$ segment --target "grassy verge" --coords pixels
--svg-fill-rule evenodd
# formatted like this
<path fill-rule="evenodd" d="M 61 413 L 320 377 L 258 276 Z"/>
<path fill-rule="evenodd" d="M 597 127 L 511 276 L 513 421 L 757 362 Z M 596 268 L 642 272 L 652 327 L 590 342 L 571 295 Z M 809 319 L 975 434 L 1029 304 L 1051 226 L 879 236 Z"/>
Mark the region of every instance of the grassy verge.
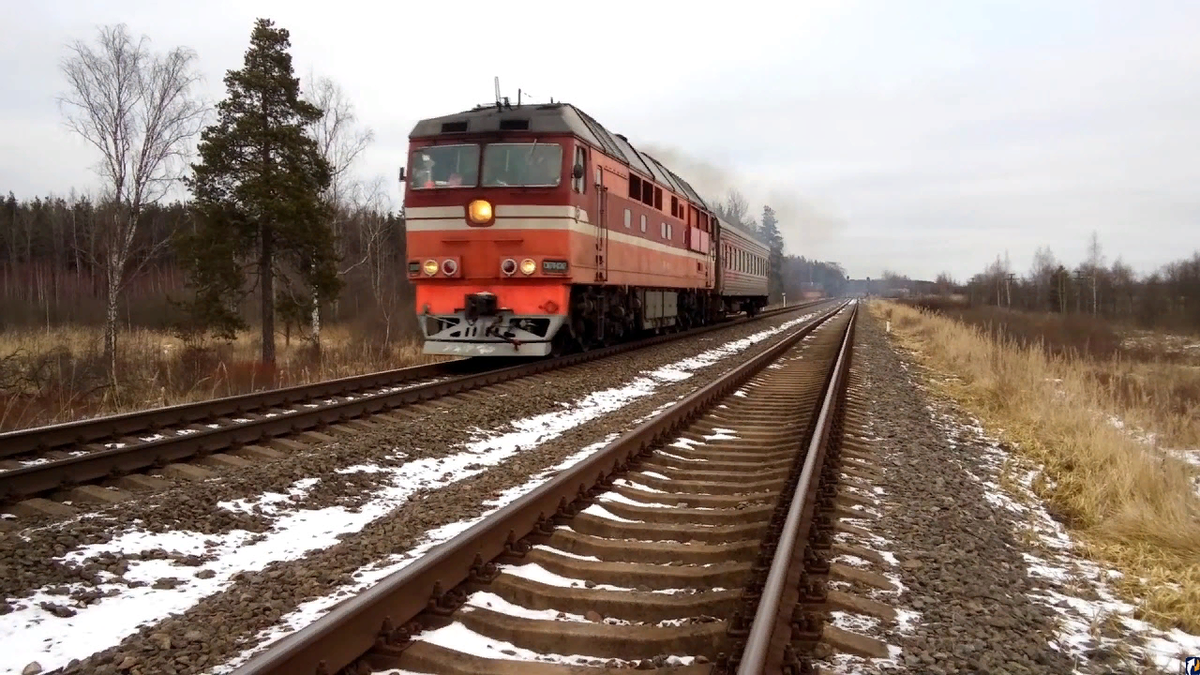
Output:
<path fill-rule="evenodd" d="M 1076 536 L 1086 554 L 1125 573 L 1116 588 L 1132 604 L 1139 606 L 1142 618 L 1160 627 L 1200 634 L 1200 506 L 1190 481 L 1190 467 L 1138 441 L 1105 421 L 1105 415 L 1142 420 L 1160 419 L 1164 410 L 1183 410 L 1170 420 L 1179 429 L 1197 425 L 1196 418 L 1186 419 L 1189 407 L 1125 396 L 1104 381 L 1101 364 L 1066 354 L 1057 354 L 929 312 L 891 303 L 871 302 L 870 312 L 891 322 L 894 339 L 934 372 L 951 376 L 934 384 L 983 421 L 990 431 L 1015 444 L 1021 454 L 1043 466 L 1047 480 L 1034 481 L 1035 491 Z M 1109 382 L 1121 373 L 1109 373 Z"/>
<path fill-rule="evenodd" d="M 239 394 L 270 388 L 295 385 L 420 364 L 436 359 L 422 354 L 420 344 L 408 338 L 395 341 L 374 339 L 348 326 L 334 325 L 323 330 L 320 352 L 304 340 L 279 341 L 275 368 L 267 368 L 258 362 L 261 346 L 258 336 L 242 335 L 235 342 L 188 345 L 166 333 L 148 330 L 123 331 L 118 340 L 118 387 L 110 386 L 102 346 L 102 333 L 98 328 L 60 327 L 52 330 L 6 331 L 0 334 L 0 431 Z"/>

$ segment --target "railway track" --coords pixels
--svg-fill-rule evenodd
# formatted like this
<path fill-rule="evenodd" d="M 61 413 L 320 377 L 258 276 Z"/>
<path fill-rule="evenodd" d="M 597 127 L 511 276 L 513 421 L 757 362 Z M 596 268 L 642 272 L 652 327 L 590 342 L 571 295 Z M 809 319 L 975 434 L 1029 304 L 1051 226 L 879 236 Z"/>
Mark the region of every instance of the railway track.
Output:
<path fill-rule="evenodd" d="M 825 585 L 832 568 L 826 557 L 833 544 L 840 444 L 857 307 L 854 303 L 818 317 L 773 346 L 356 597 L 344 601 L 318 621 L 276 643 L 234 672 L 238 675 L 409 673 L 492 673 L 546 675 L 638 668 L 685 674 L 714 673 L 812 672 L 811 653 L 822 643 L 861 652 L 878 651 L 881 645 L 850 639 L 825 625 L 829 598 Z M 841 606 L 854 610 L 864 604 L 841 598 Z"/>
<path fill-rule="evenodd" d="M 496 367 L 493 360 L 462 359 L 250 394 L 17 431 L 0 434 L 0 503 L 13 513 L 65 515 L 73 511 L 61 501 L 112 503 L 125 498 L 129 490 L 155 489 L 162 482 L 135 472 L 159 471 L 188 478 L 201 478 L 205 469 L 184 463 L 195 461 L 222 466 L 241 466 L 256 459 L 275 458 L 296 447 L 287 437 L 319 442 L 331 440 L 328 429 L 353 429 L 363 418 L 406 406 L 562 368 L 822 304 L 814 302 L 770 310 L 753 319 L 743 318 L 682 333 L 662 335 L 634 342 L 553 359 Z"/>

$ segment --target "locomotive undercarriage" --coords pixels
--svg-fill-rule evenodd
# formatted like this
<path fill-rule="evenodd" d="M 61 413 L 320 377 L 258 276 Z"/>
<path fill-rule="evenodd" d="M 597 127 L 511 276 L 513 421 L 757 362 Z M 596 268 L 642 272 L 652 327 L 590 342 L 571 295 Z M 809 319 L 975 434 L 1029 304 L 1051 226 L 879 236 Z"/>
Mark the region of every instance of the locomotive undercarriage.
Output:
<path fill-rule="evenodd" d="M 562 330 L 555 336 L 552 354 L 560 354 L 588 350 L 620 343 L 642 335 L 678 332 L 711 323 L 718 318 L 720 304 L 707 290 L 679 289 L 653 289 L 617 286 L 580 286 L 572 287 L 570 318 Z"/>
<path fill-rule="evenodd" d="M 726 316 L 742 312 L 753 317 L 765 303 L 765 298 L 722 297 L 706 289 L 660 289 L 614 286 L 575 285 L 571 291 L 569 314 L 565 315 L 516 315 L 509 310 L 498 308 L 497 298 L 488 292 L 467 295 L 464 308 L 451 315 L 424 315 L 420 317 L 425 338 L 424 353 L 463 356 L 503 356 L 538 357 L 571 353 L 613 345 L 648 335 L 679 332 L 714 323 Z"/>

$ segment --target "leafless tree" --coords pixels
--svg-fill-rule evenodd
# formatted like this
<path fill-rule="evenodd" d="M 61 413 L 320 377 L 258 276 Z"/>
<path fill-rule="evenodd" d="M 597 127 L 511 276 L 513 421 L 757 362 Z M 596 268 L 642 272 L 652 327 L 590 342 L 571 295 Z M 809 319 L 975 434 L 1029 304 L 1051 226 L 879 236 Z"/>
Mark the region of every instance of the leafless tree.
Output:
<path fill-rule="evenodd" d="M 304 95 L 307 100 L 322 110 L 324 115 L 309 126 L 309 132 L 332 169 L 332 179 L 324 197 L 334 206 L 331 226 L 339 246 L 339 255 L 345 251 L 340 245 L 345 223 L 353 206 L 349 202 L 350 197 L 357 197 L 365 189 L 351 178 L 350 170 L 374 138 L 373 129 L 357 127 L 358 120 L 353 106 L 345 92 L 337 83 L 326 77 L 318 77 L 310 73 L 309 80 L 310 84 Z M 320 331 L 320 308 L 314 297 L 311 319 L 312 339 L 319 347 Z M 339 272 L 344 275 L 349 269 L 344 269 Z M 351 266 L 364 264 L 361 260 Z"/>
<path fill-rule="evenodd" d="M 1096 315 L 1098 302 L 1097 289 L 1098 278 L 1104 270 L 1104 265 L 1105 261 L 1099 241 L 1097 232 L 1093 231 L 1089 239 L 1088 250 L 1088 254 L 1083 266 L 1085 272 L 1090 279 L 1090 283 L 1092 296 L 1092 313 Z"/>
<path fill-rule="evenodd" d="M 136 255 L 134 248 L 143 207 L 159 202 L 183 173 L 192 142 L 204 122 L 205 106 L 193 93 L 200 76 L 195 67 L 196 53 L 180 46 L 164 54 L 151 53 L 146 35 L 135 41 L 124 24 L 99 28 L 96 47 L 77 40 L 68 46 L 69 55 L 61 64 L 70 90 L 59 99 L 68 127 L 97 149 L 102 155 L 98 168 L 109 210 L 97 227 L 86 254 L 104 275 L 106 299 L 105 352 L 112 380 L 116 383 L 117 304 L 126 283 L 152 255 Z"/>
<path fill-rule="evenodd" d="M 749 204 L 745 197 L 737 189 L 731 189 L 728 193 L 725 202 L 723 210 L 725 216 L 730 220 L 741 225 L 748 224 L 749 220 Z"/>
<path fill-rule="evenodd" d="M 937 275 L 935 282 L 936 292 L 940 295 L 946 296 L 952 294 L 957 284 L 949 272 L 943 271 Z"/>
<path fill-rule="evenodd" d="M 1053 253 L 1049 247 L 1038 247 L 1034 255 L 1033 262 L 1031 266 L 1029 279 L 1035 293 L 1031 309 L 1041 310 L 1048 306 L 1048 302 L 1051 295 L 1051 287 L 1054 282 L 1054 276 L 1059 264 Z"/>

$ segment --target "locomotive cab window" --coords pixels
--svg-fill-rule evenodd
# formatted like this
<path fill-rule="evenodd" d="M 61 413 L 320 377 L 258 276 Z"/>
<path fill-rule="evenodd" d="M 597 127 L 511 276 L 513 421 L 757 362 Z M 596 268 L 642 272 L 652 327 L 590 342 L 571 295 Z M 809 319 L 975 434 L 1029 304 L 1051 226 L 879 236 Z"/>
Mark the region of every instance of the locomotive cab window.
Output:
<path fill-rule="evenodd" d="M 412 151 L 411 188 L 416 190 L 455 187 L 474 187 L 478 184 L 479 146 L 474 144 L 429 146 Z"/>
<path fill-rule="evenodd" d="M 483 187 L 556 187 L 561 183 L 562 167 L 562 147 L 551 143 L 494 143 L 486 146 L 484 153 L 482 183 Z"/>

